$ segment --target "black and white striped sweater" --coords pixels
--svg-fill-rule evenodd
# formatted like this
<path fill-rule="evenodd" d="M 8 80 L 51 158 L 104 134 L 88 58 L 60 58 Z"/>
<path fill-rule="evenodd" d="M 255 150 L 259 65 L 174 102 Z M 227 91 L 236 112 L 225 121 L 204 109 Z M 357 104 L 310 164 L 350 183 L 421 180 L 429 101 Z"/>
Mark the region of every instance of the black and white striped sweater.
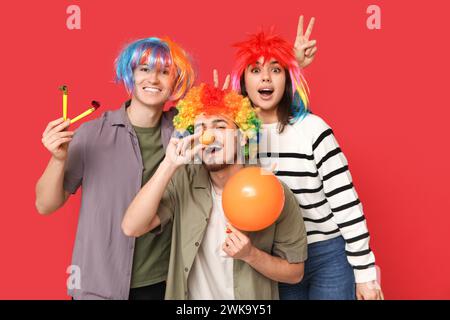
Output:
<path fill-rule="evenodd" d="M 334 238 L 342 235 L 346 243 L 346 252 L 349 262 L 353 267 L 357 283 L 376 280 L 375 257 L 369 246 L 369 234 L 361 204 L 352 182 L 352 178 L 348 168 L 347 160 L 337 142 L 331 128 L 317 115 L 308 114 L 305 118 L 285 127 L 283 133 L 278 133 L 277 124 L 267 124 L 262 126 L 259 148 L 259 157 L 262 167 L 270 169 L 276 164 L 274 173 L 293 191 L 301 207 L 307 231 L 308 243 L 312 243 Z"/>

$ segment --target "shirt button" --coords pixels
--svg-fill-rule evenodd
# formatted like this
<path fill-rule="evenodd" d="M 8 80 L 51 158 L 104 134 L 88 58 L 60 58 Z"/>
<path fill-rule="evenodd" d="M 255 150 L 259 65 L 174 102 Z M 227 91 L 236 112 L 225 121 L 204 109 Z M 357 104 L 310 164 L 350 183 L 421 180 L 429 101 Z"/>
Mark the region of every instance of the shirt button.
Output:
<path fill-rule="evenodd" d="M 189 272 L 187 271 L 189 270 L 186 266 L 184 270 L 185 272 Z"/>
<path fill-rule="evenodd" d="M 196 242 L 195 245 L 197 248 L 199 246 L 199 242 Z"/>

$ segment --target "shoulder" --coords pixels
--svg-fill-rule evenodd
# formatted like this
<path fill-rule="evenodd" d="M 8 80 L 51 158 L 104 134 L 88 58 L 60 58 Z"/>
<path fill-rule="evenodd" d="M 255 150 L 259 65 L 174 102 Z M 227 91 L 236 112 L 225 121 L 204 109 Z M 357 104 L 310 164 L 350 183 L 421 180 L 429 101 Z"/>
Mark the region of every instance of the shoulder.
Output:
<path fill-rule="evenodd" d="M 98 137 L 104 132 L 104 128 L 111 127 L 111 120 L 120 116 L 120 109 L 117 110 L 112 110 L 103 112 L 100 116 L 91 120 L 83 122 L 79 127 L 75 129 L 74 140 L 79 144 L 90 146 L 96 143 L 94 141 L 99 141 Z"/>
<path fill-rule="evenodd" d="M 178 109 L 176 107 L 172 107 L 167 110 L 163 112 L 162 116 L 171 121 L 172 121 L 174 117 L 178 114 Z"/>
<path fill-rule="evenodd" d="M 309 113 L 303 118 L 298 120 L 294 123 L 292 125 L 295 129 L 300 130 L 306 131 L 310 132 L 313 136 L 319 135 L 323 132 L 327 130 L 332 129 L 331 128 L 325 120 L 321 117 L 317 115 L 310 113 Z"/>
<path fill-rule="evenodd" d="M 209 181 L 209 176 L 208 172 L 203 165 L 197 164 L 187 164 L 189 165 L 184 165 L 178 168 L 174 175 L 173 174 L 172 180 L 175 185 L 179 186 L 183 185 L 187 185 L 191 186 L 194 185 L 206 186 Z"/>
<path fill-rule="evenodd" d="M 298 203 L 294 194 L 291 190 L 283 181 L 279 180 L 283 188 L 285 199 L 285 204 L 294 204 L 298 205 Z"/>
<path fill-rule="evenodd" d="M 277 220 L 281 220 L 285 218 L 286 216 L 295 215 L 299 214 L 301 212 L 300 209 L 298 202 L 295 196 L 288 186 L 283 182 L 279 180 L 283 188 L 284 194 L 284 204 L 282 212 Z"/>
<path fill-rule="evenodd" d="M 310 146 L 313 146 L 318 140 L 321 136 L 326 136 L 334 133 L 331 128 L 325 120 L 319 116 L 311 113 L 308 113 L 307 115 L 300 119 L 288 125 L 285 129 L 289 130 L 289 135 L 294 135 L 297 137 L 303 137 L 299 140 L 306 143 Z"/>

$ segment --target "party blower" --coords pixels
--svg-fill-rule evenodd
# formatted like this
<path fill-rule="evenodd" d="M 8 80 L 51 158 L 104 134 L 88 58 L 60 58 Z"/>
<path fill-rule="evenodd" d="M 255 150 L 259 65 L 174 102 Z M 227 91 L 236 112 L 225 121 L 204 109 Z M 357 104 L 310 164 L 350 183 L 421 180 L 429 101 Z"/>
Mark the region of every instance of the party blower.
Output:
<path fill-rule="evenodd" d="M 87 110 L 76 117 L 70 120 L 70 124 L 72 124 L 85 117 L 89 115 L 94 112 L 94 111 L 100 107 L 100 102 L 93 100 L 91 103 L 91 107 Z"/>
<path fill-rule="evenodd" d="M 63 85 L 59 87 L 59 91 L 60 89 L 63 93 L 63 117 L 64 121 L 67 120 L 67 114 L 68 106 L 67 108 L 68 98 L 68 87 L 65 85 Z"/>
<path fill-rule="evenodd" d="M 89 109 L 74 118 L 70 120 L 70 124 L 72 124 L 78 121 L 94 112 L 94 111 L 100 107 L 100 102 L 93 100 Z M 63 85 L 59 87 L 59 90 L 63 92 L 63 116 L 64 120 L 67 120 L 68 112 L 68 89 L 67 85 Z"/>

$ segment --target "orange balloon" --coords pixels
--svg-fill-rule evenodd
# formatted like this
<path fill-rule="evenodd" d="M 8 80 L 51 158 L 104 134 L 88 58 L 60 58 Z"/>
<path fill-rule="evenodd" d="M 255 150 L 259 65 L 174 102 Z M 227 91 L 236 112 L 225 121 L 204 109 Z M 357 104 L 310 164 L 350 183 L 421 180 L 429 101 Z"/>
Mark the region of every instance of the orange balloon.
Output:
<path fill-rule="evenodd" d="M 283 208 L 285 199 L 283 187 L 274 174 L 259 167 L 248 167 L 241 170 L 229 179 L 224 188 L 222 195 L 222 204 L 225 215 L 231 224 L 237 228 L 244 231 L 258 231 L 266 228 L 275 222 L 281 213 Z"/>

